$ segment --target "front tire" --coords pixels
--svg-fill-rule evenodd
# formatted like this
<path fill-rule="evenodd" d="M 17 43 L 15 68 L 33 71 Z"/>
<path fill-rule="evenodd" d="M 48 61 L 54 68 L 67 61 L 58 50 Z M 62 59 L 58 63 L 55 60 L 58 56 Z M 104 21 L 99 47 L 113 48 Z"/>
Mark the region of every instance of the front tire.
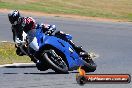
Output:
<path fill-rule="evenodd" d="M 63 59 L 65 59 L 62 57 L 61 54 L 60 54 L 61 52 L 58 52 L 59 50 L 55 49 L 46 50 L 44 51 L 43 55 L 45 59 L 48 62 L 51 69 L 54 70 L 55 72 L 61 74 L 62 73 L 62 74 L 65 74 L 68 73 L 68 67 L 65 61 Z M 63 58 L 63 59 L 62 59 Z"/>
<path fill-rule="evenodd" d="M 49 69 L 49 65 L 45 63 L 36 63 L 36 65 L 37 69 L 41 71 L 45 71 Z"/>

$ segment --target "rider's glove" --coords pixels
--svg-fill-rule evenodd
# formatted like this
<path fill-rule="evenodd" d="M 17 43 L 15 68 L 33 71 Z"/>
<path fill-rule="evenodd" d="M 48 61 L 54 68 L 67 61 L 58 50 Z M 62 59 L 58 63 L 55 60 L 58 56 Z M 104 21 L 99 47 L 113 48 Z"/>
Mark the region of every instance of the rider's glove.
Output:
<path fill-rule="evenodd" d="M 54 25 L 45 24 L 41 24 L 40 26 L 45 34 L 51 35 L 56 29 L 56 26 Z"/>
<path fill-rule="evenodd" d="M 51 32 L 51 34 L 56 30 L 56 26 L 55 25 L 51 25 L 51 27 L 47 30 Z"/>

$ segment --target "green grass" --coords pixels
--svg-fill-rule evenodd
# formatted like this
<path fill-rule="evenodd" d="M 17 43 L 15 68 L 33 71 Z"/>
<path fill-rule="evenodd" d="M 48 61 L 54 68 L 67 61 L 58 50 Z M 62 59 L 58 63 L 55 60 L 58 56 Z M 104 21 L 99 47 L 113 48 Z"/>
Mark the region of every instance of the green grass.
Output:
<path fill-rule="evenodd" d="M 132 0 L 0 0 L 0 8 L 14 9 L 27 10 L 43 12 L 48 13 L 55 14 L 53 13 L 62 14 L 69 14 L 85 16 L 93 17 L 108 18 L 123 20 L 132 21 Z"/>
<path fill-rule="evenodd" d="M 23 63 L 21 62 L 26 63 L 31 62 L 30 58 L 26 56 L 20 56 L 16 55 L 15 50 L 16 50 L 13 43 L 5 42 L 7 43 L 0 43 L 0 64 L 7 64 L 16 63 L 20 63 L 18 62 Z"/>

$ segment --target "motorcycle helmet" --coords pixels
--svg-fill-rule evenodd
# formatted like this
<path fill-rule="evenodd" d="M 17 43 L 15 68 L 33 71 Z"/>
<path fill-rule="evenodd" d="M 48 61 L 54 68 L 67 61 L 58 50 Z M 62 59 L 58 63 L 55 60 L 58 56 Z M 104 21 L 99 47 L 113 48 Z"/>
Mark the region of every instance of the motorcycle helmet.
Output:
<path fill-rule="evenodd" d="M 18 10 L 14 10 L 12 11 L 8 14 L 8 16 L 9 20 L 12 25 L 14 25 L 18 24 L 18 19 L 19 21 L 20 14 Z"/>

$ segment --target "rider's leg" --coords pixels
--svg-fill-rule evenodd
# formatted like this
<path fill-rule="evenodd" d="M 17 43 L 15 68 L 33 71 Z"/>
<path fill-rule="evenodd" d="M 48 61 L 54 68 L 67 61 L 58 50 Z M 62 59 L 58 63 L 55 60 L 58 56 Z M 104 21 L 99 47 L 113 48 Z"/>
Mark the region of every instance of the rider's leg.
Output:
<path fill-rule="evenodd" d="M 71 40 L 69 40 L 69 42 L 78 54 L 82 57 L 88 57 L 88 53 L 84 50 L 83 51 L 82 46 L 79 46 L 75 45 L 75 43 Z"/>
<path fill-rule="evenodd" d="M 70 43 L 75 50 L 80 56 L 84 57 L 88 57 L 88 53 L 82 49 L 82 47 L 75 45 L 75 44 L 72 40 L 72 36 L 68 34 L 63 33 L 65 32 L 59 31 L 54 34 L 57 36 L 59 36 L 63 39 Z"/>

